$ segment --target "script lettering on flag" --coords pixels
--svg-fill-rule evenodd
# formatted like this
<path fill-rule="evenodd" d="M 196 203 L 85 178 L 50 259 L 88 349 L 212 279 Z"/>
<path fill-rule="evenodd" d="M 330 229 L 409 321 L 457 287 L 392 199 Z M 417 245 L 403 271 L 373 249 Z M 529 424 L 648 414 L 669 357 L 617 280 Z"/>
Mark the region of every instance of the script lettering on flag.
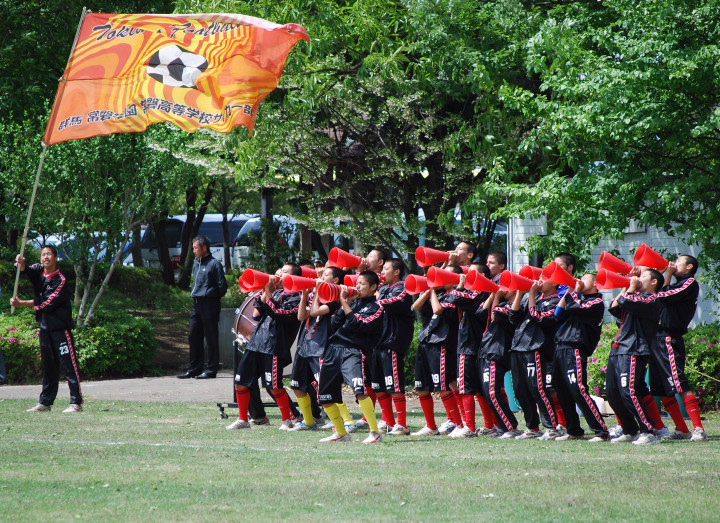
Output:
<path fill-rule="evenodd" d="M 90 13 L 83 19 L 76 44 L 60 83 L 43 141 L 46 145 L 105 134 L 143 131 L 152 123 L 171 122 L 189 133 L 203 127 L 225 132 L 240 124 L 252 131 L 260 104 L 278 84 L 291 48 L 300 40 L 309 41 L 305 28 L 296 24 L 279 25 L 258 18 L 233 14 L 157 15 L 137 14 L 104 14 Z"/>

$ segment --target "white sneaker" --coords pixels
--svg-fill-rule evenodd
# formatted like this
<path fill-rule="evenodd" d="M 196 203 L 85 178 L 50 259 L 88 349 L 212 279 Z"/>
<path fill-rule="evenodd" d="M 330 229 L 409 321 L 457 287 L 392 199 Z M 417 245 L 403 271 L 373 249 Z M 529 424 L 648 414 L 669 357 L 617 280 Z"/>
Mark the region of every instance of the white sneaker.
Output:
<path fill-rule="evenodd" d="M 349 422 L 345 422 L 344 425 L 345 429 L 349 434 L 353 433 L 357 433 L 359 429 L 357 425 L 353 423 Z"/>
<path fill-rule="evenodd" d="M 628 434 L 622 434 L 610 440 L 611 443 L 626 443 L 631 442 L 637 437 L 639 436 L 635 435 L 635 436 Z"/>
<path fill-rule="evenodd" d="M 538 438 L 539 440 L 546 441 L 553 440 L 562 435 L 561 433 L 554 429 L 548 429 Z"/>
<path fill-rule="evenodd" d="M 563 435 L 567 434 L 567 429 L 562 425 L 558 425 L 555 429 L 559 436 L 563 436 Z"/>
<path fill-rule="evenodd" d="M 539 430 L 535 430 L 527 429 L 521 434 L 514 439 L 516 439 L 520 440 L 525 439 L 532 439 L 539 438 L 543 435 Z"/>
<path fill-rule="evenodd" d="M 607 437 L 599 436 L 595 436 L 589 440 L 587 441 L 590 443 L 597 443 L 606 442 L 610 439 Z"/>
<path fill-rule="evenodd" d="M 390 432 L 387 433 L 390 435 L 395 435 L 406 436 L 410 434 L 410 430 L 408 428 L 398 424 L 395 424 Z"/>
<path fill-rule="evenodd" d="M 351 442 L 352 440 L 350 435 L 348 434 L 341 436 L 336 433 L 331 434 L 333 435 L 327 437 L 320 440 L 318 441 L 323 442 Z"/>
<path fill-rule="evenodd" d="M 700 442 L 707 441 L 707 437 L 706 433 L 702 427 L 696 427 L 693 431 L 693 433 L 689 440 L 692 442 Z"/>
<path fill-rule="evenodd" d="M 440 434 L 440 433 L 438 429 L 430 429 L 427 425 L 425 426 L 419 430 L 410 434 L 410 436 L 436 436 Z"/>
<path fill-rule="evenodd" d="M 357 429 L 362 429 L 369 428 L 369 423 L 364 419 L 360 419 L 359 421 L 355 423 Z"/>
<path fill-rule="evenodd" d="M 77 404 L 70 404 L 67 408 L 63 410 L 63 413 L 67 413 L 82 412 L 83 410 L 82 406 Z"/>
<path fill-rule="evenodd" d="M 650 433 L 642 433 L 639 437 L 632 442 L 632 444 L 637 445 L 643 445 L 656 444 L 660 443 L 660 439 L 654 434 Z"/>
<path fill-rule="evenodd" d="M 279 426 L 279 430 L 284 431 L 289 431 L 293 429 L 294 427 L 294 423 L 289 419 L 287 420 L 283 420 Z"/>
<path fill-rule="evenodd" d="M 456 428 L 449 436 L 452 438 L 470 438 L 477 437 L 477 433 L 472 431 L 467 427 L 463 427 L 461 428 Z"/>
<path fill-rule="evenodd" d="M 618 425 L 619 426 L 614 427 L 609 430 L 609 436 L 612 440 L 612 438 L 616 438 L 623 435 L 623 431 L 622 426 Z"/>
<path fill-rule="evenodd" d="M 492 428 L 482 427 L 481 428 L 477 430 L 476 434 L 479 436 L 487 436 L 497 431 L 495 427 Z"/>
<path fill-rule="evenodd" d="M 669 439 L 676 440 L 687 440 L 691 439 L 692 435 L 692 433 L 688 432 L 683 432 L 679 430 L 675 429 L 677 430 L 674 430 Z"/>
<path fill-rule="evenodd" d="M 382 419 L 376 423 L 379 431 L 382 432 L 386 432 L 387 427 L 388 429 L 388 424 L 383 420 Z"/>
<path fill-rule="evenodd" d="M 238 419 L 226 427 L 227 430 L 249 429 L 253 428 L 250 422 L 244 420 Z"/>
<path fill-rule="evenodd" d="M 574 436 L 570 434 L 566 433 L 557 437 L 556 437 L 554 441 L 569 441 L 578 440 L 582 440 L 585 438 L 582 436 Z"/>
<path fill-rule="evenodd" d="M 331 420 L 320 427 L 321 430 L 333 430 L 334 426 L 333 422 Z M 346 427 L 347 429 L 347 424 Z"/>
<path fill-rule="evenodd" d="M 381 443 L 382 441 L 382 436 L 380 433 L 371 431 L 366 439 L 361 442 L 364 444 Z"/>
<path fill-rule="evenodd" d="M 37 403 L 34 407 L 31 408 L 26 410 L 26 412 L 47 412 L 51 410 L 51 406 L 49 405 L 45 405 L 41 403 Z"/>
<path fill-rule="evenodd" d="M 318 428 L 316 424 L 314 424 L 310 426 L 306 425 L 303 421 L 299 423 L 295 424 L 293 428 L 289 429 L 291 431 L 313 431 L 318 430 Z"/>
<path fill-rule="evenodd" d="M 522 433 L 518 430 L 514 429 L 504 432 L 501 436 L 500 434 L 499 439 L 514 439 Z"/>
<path fill-rule="evenodd" d="M 670 439 L 672 434 L 668 431 L 670 430 L 666 426 L 659 430 L 653 430 L 654 435 L 658 437 L 660 439 Z"/>
<path fill-rule="evenodd" d="M 450 434 L 456 427 L 455 423 L 449 420 L 447 420 L 441 424 L 439 428 L 438 426 L 438 431 L 443 434 Z"/>

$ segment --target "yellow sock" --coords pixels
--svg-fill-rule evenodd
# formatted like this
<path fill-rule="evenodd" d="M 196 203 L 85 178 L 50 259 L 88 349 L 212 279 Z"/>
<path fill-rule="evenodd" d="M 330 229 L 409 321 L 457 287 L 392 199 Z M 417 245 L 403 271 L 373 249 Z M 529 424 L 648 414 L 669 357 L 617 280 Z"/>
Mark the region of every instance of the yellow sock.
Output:
<path fill-rule="evenodd" d="M 323 407 L 328 417 L 332 422 L 335 428 L 338 435 L 343 436 L 347 434 L 340 413 L 338 409 L 337 404 L 327 404 L 322 406 Z"/>
<path fill-rule="evenodd" d="M 374 406 L 371 399 L 368 396 L 364 399 L 358 401 L 362 412 L 369 426 L 371 432 L 379 432 L 378 430 L 377 423 Z"/>
<path fill-rule="evenodd" d="M 314 423 L 314 419 L 312 413 L 311 401 L 310 396 L 306 395 L 301 397 L 297 395 L 297 402 L 300 409 L 303 415 L 304 423 L 310 428 Z"/>
<path fill-rule="evenodd" d="M 347 406 L 344 401 L 336 404 L 339 410 L 340 414 L 342 418 L 345 423 L 353 423 L 353 421 Z"/>

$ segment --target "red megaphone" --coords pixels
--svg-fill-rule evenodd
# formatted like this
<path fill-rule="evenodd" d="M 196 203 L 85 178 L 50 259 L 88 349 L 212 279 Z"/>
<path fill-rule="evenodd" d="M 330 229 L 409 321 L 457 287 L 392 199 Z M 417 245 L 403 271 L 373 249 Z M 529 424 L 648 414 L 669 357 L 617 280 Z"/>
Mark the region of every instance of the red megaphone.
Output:
<path fill-rule="evenodd" d="M 359 274 L 353 274 L 351 275 L 346 275 L 344 278 L 344 284 L 349 287 L 354 287 L 357 285 L 357 281 Z"/>
<path fill-rule="evenodd" d="M 338 300 L 342 292 L 342 286 L 325 282 L 322 282 L 318 287 L 318 297 L 320 302 L 324 304 Z M 357 294 L 357 289 L 350 287 L 348 287 L 349 296 L 353 296 Z"/>
<path fill-rule="evenodd" d="M 493 293 L 499 291 L 499 286 L 477 271 L 473 270 L 468 273 L 466 277 L 464 287 L 469 290 Z"/>
<path fill-rule="evenodd" d="M 238 286 L 241 292 L 246 293 L 252 292 L 251 291 L 251 290 L 245 287 L 242 278 L 242 273 L 238 280 Z"/>
<path fill-rule="evenodd" d="M 421 276 L 413 274 L 409 274 L 405 280 L 405 290 L 408 294 L 412 295 L 421 293 L 428 290 L 429 286 L 426 277 Z"/>
<path fill-rule="evenodd" d="M 299 276 L 291 275 L 286 275 L 283 279 L 283 287 L 285 291 L 290 292 L 295 292 L 313 288 L 318 284 L 316 279 Z"/>
<path fill-rule="evenodd" d="M 574 287 L 578 281 L 554 261 L 548 264 L 542 271 L 542 279 L 559 285 L 563 285 L 569 287 Z"/>
<path fill-rule="evenodd" d="M 504 291 L 516 290 L 527 291 L 532 287 L 534 281 L 528 278 L 519 275 L 510 271 L 506 270 L 500 274 L 499 285 L 500 289 Z"/>
<path fill-rule="evenodd" d="M 606 269 L 599 269 L 596 279 L 596 285 L 599 290 L 603 290 L 623 288 L 629 287 L 630 283 L 630 278 L 617 274 Z"/>
<path fill-rule="evenodd" d="M 428 270 L 427 277 L 428 284 L 432 287 L 442 287 L 450 284 L 455 285 L 459 283 L 460 279 L 460 274 L 435 267 L 432 267 Z"/>
<path fill-rule="evenodd" d="M 301 267 L 301 272 L 302 270 L 301 276 L 305 278 L 313 278 L 317 279 L 319 275 L 319 271 L 317 269 L 313 269 L 305 267 Z"/>
<path fill-rule="evenodd" d="M 460 267 L 464 274 L 468 274 L 470 270 L 470 266 L 462 266 Z"/>
<path fill-rule="evenodd" d="M 524 277 L 535 281 L 540 279 L 543 272 L 542 268 L 528 265 L 524 265 L 517 274 Z"/>
<path fill-rule="evenodd" d="M 642 244 L 637 250 L 634 256 L 633 263 L 636 266 L 640 266 L 649 267 L 661 271 L 665 270 L 670 263 L 658 253 L 645 244 Z"/>
<path fill-rule="evenodd" d="M 449 252 L 423 247 L 418 247 L 415 252 L 415 259 L 419 266 L 423 267 L 437 263 L 444 262 L 449 260 Z"/>
<path fill-rule="evenodd" d="M 334 247 L 329 254 L 328 262 L 330 266 L 342 268 L 344 267 L 353 268 L 357 267 L 362 263 L 362 258 L 351 254 L 341 249 Z"/>
<path fill-rule="evenodd" d="M 606 251 L 603 251 L 600 256 L 597 267 L 598 271 L 602 269 L 619 274 L 627 274 L 631 272 L 632 266 L 621 259 L 613 255 Z"/>
<path fill-rule="evenodd" d="M 271 276 L 268 274 L 252 269 L 247 269 L 241 274 L 239 285 L 240 285 L 249 291 L 260 290 L 266 286 Z"/>

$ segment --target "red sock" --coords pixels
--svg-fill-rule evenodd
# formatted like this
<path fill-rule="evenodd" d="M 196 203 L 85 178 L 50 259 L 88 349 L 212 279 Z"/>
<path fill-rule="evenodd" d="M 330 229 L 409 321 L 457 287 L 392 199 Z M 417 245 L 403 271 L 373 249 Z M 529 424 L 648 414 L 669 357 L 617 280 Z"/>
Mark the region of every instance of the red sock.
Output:
<path fill-rule="evenodd" d="M 443 404 L 445 408 L 449 419 L 458 427 L 462 422 L 462 418 L 458 409 L 457 404 L 455 397 L 454 391 L 449 391 L 441 395 L 441 399 Z"/>
<path fill-rule="evenodd" d="M 278 405 L 282 417 L 282 421 L 285 421 L 291 419 L 291 414 L 288 395 L 285 389 L 281 389 L 276 393 L 272 393 Z"/>
<path fill-rule="evenodd" d="M 493 427 L 497 425 L 494 412 L 483 395 L 479 394 L 475 396 L 479 405 L 480 406 L 484 421 L 484 428 L 492 429 Z"/>
<path fill-rule="evenodd" d="M 250 399 L 250 389 L 246 388 L 242 390 L 236 389 L 236 396 L 238 405 L 239 413 L 239 419 L 243 421 L 248 421 L 248 411 Z"/>
<path fill-rule="evenodd" d="M 473 395 L 469 394 L 460 395 L 462 402 L 464 406 L 463 413 L 463 419 L 465 426 L 474 432 L 476 431 L 475 414 L 475 399 Z"/>
<path fill-rule="evenodd" d="M 644 405 L 653 425 L 654 425 L 655 430 L 660 430 L 665 427 L 663 422 L 658 408 L 654 398 L 652 395 L 647 395 L 642 398 Z"/>
<path fill-rule="evenodd" d="M 406 397 L 404 394 L 400 396 L 393 396 L 392 399 L 394 403 L 397 414 L 397 423 L 402 426 L 407 428 L 406 405 Z"/>
<path fill-rule="evenodd" d="M 694 428 L 703 428 L 700 415 L 699 407 L 697 399 L 695 395 L 691 393 L 684 397 L 683 400 L 686 410 L 690 418 Z"/>
<path fill-rule="evenodd" d="M 556 396 L 552 396 L 553 406 L 555 410 L 558 425 L 562 425 L 563 427 L 567 428 L 566 417 L 565 419 L 564 411 L 561 404 L 559 398 Z"/>
<path fill-rule="evenodd" d="M 375 392 L 370 388 L 366 386 L 366 396 L 367 396 L 372 400 L 373 404 L 374 408 L 377 402 L 377 396 Z"/>
<path fill-rule="evenodd" d="M 459 392 L 460 391 L 455 390 L 454 393 L 454 397 L 458 407 L 458 409 L 461 417 L 464 421 L 465 415 L 464 409 L 465 410 L 463 401 L 462 396 Z"/>
<path fill-rule="evenodd" d="M 427 427 L 431 429 L 437 429 L 434 417 L 434 404 L 433 399 L 431 394 L 423 395 L 419 396 L 420 405 L 424 415 L 426 422 Z"/>
<path fill-rule="evenodd" d="M 395 425 L 395 421 L 393 413 L 393 404 L 391 395 L 387 393 L 382 393 L 377 396 L 377 400 L 380 405 L 381 410 L 382 414 L 382 419 L 389 427 L 393 427 Z"/>
<path fill-rule="evenodd" d="M 682 415 L 680 407 L 675 396 L 671 397 L 667 397 L 662 399 L 662 403 L 665 409 L 668 413 L 672 419 L 675 424 L 677 430 L 686 433 L 690 432 Z"/>

